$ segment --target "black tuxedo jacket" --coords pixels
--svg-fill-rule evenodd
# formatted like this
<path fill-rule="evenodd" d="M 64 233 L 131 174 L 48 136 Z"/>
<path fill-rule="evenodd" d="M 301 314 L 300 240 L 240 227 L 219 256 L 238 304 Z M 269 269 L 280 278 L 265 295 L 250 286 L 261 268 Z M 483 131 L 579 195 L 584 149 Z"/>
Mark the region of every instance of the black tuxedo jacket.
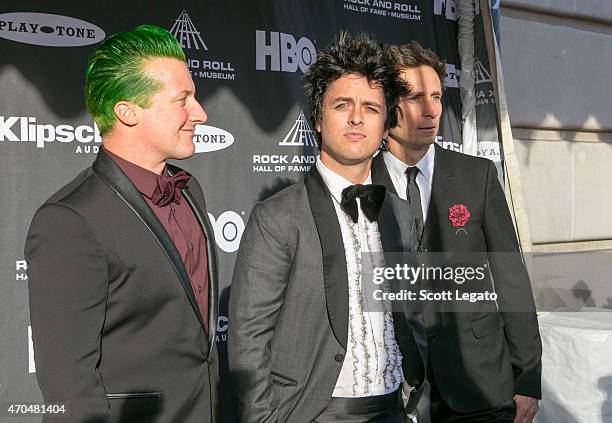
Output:
<path fill-rule="evenodd" d="M 31 322 L 38 382 L 46 402 L 65 402 L 70 414 L 67 422 L 214 422 L 218 376 L 215 340 L 216 334 L 218 283 L 214 235 L 206 211 L 202 190 L 193 177 L 182 192 L 205 233 L 209 267 L 209 331 L 205 329 L 188 276 L 178 252 L 169 236 L 135 187 L 105 152 L 101 150 L 92 167 L 84 171 L 45 202 L 33 218 L 26 241 L 25 254 L 28 265 Z M 172 174 L 180 169 L 169 165 Z"/>
<path fill-rule="evenodd" d="M 434 170 L 430 203 L 421 242 L 418 249 L 423 252 L 460 252 L 517 253 L 504 255 L 502 260 L 488 260 L 498 298 L 499 311 L 474 305 L 473 309 L 456 313 L 440 312 L 436 303 L 424 304 L 423 318 L 427 335 L 428 356 L 436 384 L 445 402 L 457 412 L 471 412 L 492 407 L 511 399 L 515 393 L 541 399 L 541 343 L 530 281 L 521 259 L 513 225 L 495 167 L 492 161 L 447 150 L 436 145 Z M 458 233 L 449 220 L 448 211 L 455 204 L 465 204 L 471 215 L 464 232 Z M 396 192 L 381 153 L 373 160 L 372 175 L 374 183 L 383 184 L 392 192 Z M 486 284 L 492 283 L 487 277 Z"/>

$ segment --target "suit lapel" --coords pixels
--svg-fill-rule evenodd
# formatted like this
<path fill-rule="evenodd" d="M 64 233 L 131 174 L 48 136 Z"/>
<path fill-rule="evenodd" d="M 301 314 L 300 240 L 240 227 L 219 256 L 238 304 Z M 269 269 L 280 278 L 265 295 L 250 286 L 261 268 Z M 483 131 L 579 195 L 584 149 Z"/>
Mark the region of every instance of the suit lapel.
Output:
<path fill-rule="evenodd" d="M 382 150 L 372 160 L 371 174 L 373 183 L 383 185 L 387 188 L 387 191 L 392 193 L 398 195 L 389 173 L 385 164 Z"/>
<path fill-rule="evenodd" d="M 410 240 L 411 226 L 413 221 L 410 208 L 405 206 L 405 202 L 396 196 L 396 201 L 391 200 L 391 194 L 387 193 L 379 214 L 377 222 L 384 253 L 395 252 L 402 252 L 410 250 Z"/>
<path fill-rule="evenodd" d="M 445 211 L 438 209 L 439 205 L 444 203 L 443 199 L 448 198 L 450 194 L 454 192 L 455 186 L 453 179 L 454 173 L 451 164 L 447 158 L 446 151 L 435 143 L 435 148 L 434 171 L 432 181 L 432 189 L 425 227 L 423 233 L 421 245 L 425 246 L 430 250 L 436 250 L 440 243 L 440 232 L 439 228 L 445 223 L 440 221 L 441 217 Z"/>
<path fill-rule="evenodd" d="M 162 225 L 136 188 L 129 179 L 112 160 L 101 148 L 98 156 L 92 167 L 98 176 L 126 203 L 145 225 L 154 237 L 168 258 L 172 266 L 176 272 L 194 310 L 202 326 L 204 326 L 197 302 L 191 286 L 190 280 L 179 253 L 171 239 Z"/>
<path fill-rule="evenodd" d="M 209 307 L 208 314 L 208 328 L 210 352 L 215 345 L 218 309 L 217 299 L 218 297 L 218 263 L 214 233 L 204 206 L 204 211 L 200 206 L 190 191 L 189 184 L 182 190 L 182 194 L 190 206 L 205 236 L 208 268 L 209 291 L 208 294 L 209 299 L 208 303 Z M 167 164 L 168 172 L 171 176 L 181 170 L 173 165 Z M 197 307 L 198 312 L 200 307 Z"/>
<path fill-rule="evenodd" d="M 304 180 L 311 210 L 319 236 L 322 252 L 323 272 L 328 314 L 333 332 L 340 345 L 346 350 L 348 335 L 348 279 L 343 241 L 340 227 L 332 198 L 315 166 L 311 170 Z"/>

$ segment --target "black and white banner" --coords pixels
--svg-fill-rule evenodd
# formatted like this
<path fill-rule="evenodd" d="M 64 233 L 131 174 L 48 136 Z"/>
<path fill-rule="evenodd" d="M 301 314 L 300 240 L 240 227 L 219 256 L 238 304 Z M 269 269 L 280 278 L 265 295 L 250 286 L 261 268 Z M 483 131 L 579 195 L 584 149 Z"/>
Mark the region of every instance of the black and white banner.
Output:
<path fill-rule="evenodd" d="M 110 34 L 148 23 L 169 29 L 182 44 L 197 90 L 197 96 L 208 114 L 208 121 L 195 130 L 196 155 L 181 164 L 202 183 L 220 254 L 221 276 L 221 315 L 218 322 L 218 345 L 223 357 L 226 342 L 228 288 L 239 242 L 253 204 L 300 178 L 313 165 L 317 152 L 303 89 L 303 74 L 340 30 L 368 32 L 384 43 L 401 43 L 415 39 L 438 53 L 447 63 L 446 88 L 443 99 L 444 110 L 438 142 L 448 149 L 462 150 L 462 103 L 459 91 L 460 63 L 457 46 L 457 3 L 463 0 L 283 0 L 218 2 L 205 0 L 159 1 L 146 3 L 121 1 L 91 2 L 68 0 L 62 2 L 3 0 L 0 12 L 0 192 L 2 216 L 0 220 L 1 247 L 0 252 L 0 404 L 15 401 L 40 401 L 30 338 L 26 264 L 22 259 L 25 235 L 34 211 L 45 199 L 92 162 L 102 143 L 97 128 L 85 110 L 83 90 L 86 61 L 94 46 Z M 479 8 L 475 1 L 475 83 L 478 153 L 499 162 L 501 155 L 497 140 L 494 100 Z M 225 411 L 231 416 L 229 400 Z"/>

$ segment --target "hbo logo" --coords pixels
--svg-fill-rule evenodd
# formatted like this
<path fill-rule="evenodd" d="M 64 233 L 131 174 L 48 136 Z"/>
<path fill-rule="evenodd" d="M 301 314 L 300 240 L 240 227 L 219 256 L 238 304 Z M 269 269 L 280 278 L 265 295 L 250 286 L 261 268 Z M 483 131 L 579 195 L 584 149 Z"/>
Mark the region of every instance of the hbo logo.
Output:
<path fill-rule="evenodd" d="M 240 215 L 232 211 L 227 211 L 219 215 L 216 220 L 213 215 L 209 213 L 209 217 L 214 230 L 214 233 L 217 245 L 224 251 L 230 253 L 234 252 L 238 250 L 242 234 L 245 228 L 244 221 Z"/>
<path fill-rule="evenodd" d="M 309 66 L 316 60 L 316 51 L 312 42 L 307 37 L 302 37 L 296 42 L 295 38 L 290 34 L 275 32 L 269 32 L 269 43 L 265 31 L 256 30 L 256 70 L 269 70 L 266 66 L 268 56 L 270 59 L 270 71 L 296 72 L 298 68 L 304 73 L 308 70 Z"/>

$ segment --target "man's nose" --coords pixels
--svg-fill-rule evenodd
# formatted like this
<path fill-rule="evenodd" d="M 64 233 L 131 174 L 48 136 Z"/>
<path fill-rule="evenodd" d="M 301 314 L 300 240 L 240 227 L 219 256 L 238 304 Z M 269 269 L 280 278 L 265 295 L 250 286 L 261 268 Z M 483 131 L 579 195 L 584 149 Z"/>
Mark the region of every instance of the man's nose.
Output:
<path fill-rule="evenodd" d="M 438 104 L 440 104 L 435 101 L 437 100 L 428 99 L 424 99 L 422 106 L 423 115 L 429 118 L 435 118 L 438 116 L 439 112 L 439 108 Z"/>
<path fill-rule="evenodd" d="M 207 118 L 207 115 L 203 107 L 198 101 L 194 99 L 194 104 L 190 113 L 190 118 L 192 121 L 200 124 L 206 122 Z"/>
<path fill-rule="evenodd" d="M 359 107 L 353 107 L 349 115 L 349 123 L 354 126 L 356 126 L 360 125 L 363 121 L 363 117 L 362 112 Z"/>

